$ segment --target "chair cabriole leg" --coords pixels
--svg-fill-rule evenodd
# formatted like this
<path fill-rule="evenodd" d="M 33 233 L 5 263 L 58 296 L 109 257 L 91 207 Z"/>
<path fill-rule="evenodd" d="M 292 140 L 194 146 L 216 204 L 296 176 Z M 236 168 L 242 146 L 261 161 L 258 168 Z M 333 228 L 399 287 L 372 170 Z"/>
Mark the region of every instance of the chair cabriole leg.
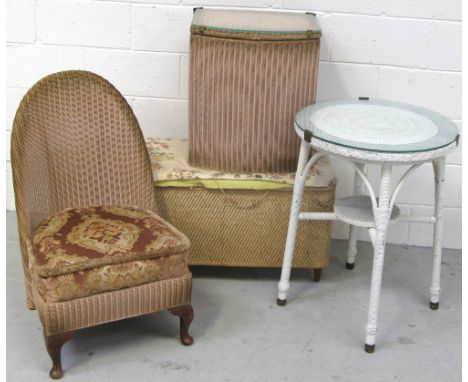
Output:
<path fill-rule="evenodd" d="M 73 337 L 74 332 L 65 332 L 52 336 L 48 336 L 44 335 L 47 350 L 49 354 L 52 361 L 52 367 L 50 371 L 50 377 L 53 379 L 60 379 L 63 375 L 63 371 L 61 361 L 61 351 L 63 344 Z"/>
<path fill-rule="evenodd" d="M 189 332 L 189 328 L 192 321 L 194 317 L 194 310 L 191 304 L 179 306 L 178 307 L 170 308 L 169 311 L 174 315 L 179 316 L 180 320 L 180 338 L 183 345 L 188 346 L 193 345 L 193 337 L 190 336 Z"/>

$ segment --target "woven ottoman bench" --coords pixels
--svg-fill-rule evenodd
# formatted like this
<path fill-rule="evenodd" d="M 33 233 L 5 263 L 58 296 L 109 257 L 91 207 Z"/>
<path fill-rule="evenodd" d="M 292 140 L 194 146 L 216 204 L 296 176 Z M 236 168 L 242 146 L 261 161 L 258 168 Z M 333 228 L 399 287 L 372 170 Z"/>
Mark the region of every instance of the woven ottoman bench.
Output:
<path fill-rule="evenodd" d="M 230 266 L 235 267 L 281 267 L 289 218 L 294 179 L 294 174 L 288 173 L 275 174 L 245 173 L 230 173 L 193 167 L 188 164 L 188 140 L 149 138 L 146 141 L 151 160 L 158 201 L 158 214 L 185 233 L 191 242 L 190 265 Z M 314 278 L 319 281 L 322 268 L 329 264 L 329 256 L 331 223 L 327 221 L 319 222 L 305 221 L 299 223 L 293 267 L 315 269 Z M 312 168 L 306 187 L 303 200 L 303 210 L 330 212 L 333 208 L 335 192 L 335 177 L 330 163 L 325 158 Z"/>

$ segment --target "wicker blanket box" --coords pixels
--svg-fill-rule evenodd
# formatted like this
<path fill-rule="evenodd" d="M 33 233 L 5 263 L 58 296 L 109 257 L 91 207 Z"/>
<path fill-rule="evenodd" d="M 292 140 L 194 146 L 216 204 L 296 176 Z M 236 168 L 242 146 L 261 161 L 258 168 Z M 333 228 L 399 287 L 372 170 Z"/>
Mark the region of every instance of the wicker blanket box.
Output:
<path fill-rule="evenodd" d="M 157 192 L 159 214 L 177 227 L 188 236 L 191 241 L 190 265 L 258 267 L 281 267 L 289 217 L 294 178 L 294 174 L 237 174 L 197 168 L 188 165 L 188 140 L 163 139 L 148 138 L 147 145 L 151 160 Z M 293 267 L 316 269 L 315 278 L 320 279 L 320 270 L 329 264 L 329 255 L 331 222 L 304 221 L 299 223 Z M 335 191 L 335 178 L 330 164 L 325 158 L 312 168 L 304 195 L 303 210 L 330 212 L 333 208 Z"/>

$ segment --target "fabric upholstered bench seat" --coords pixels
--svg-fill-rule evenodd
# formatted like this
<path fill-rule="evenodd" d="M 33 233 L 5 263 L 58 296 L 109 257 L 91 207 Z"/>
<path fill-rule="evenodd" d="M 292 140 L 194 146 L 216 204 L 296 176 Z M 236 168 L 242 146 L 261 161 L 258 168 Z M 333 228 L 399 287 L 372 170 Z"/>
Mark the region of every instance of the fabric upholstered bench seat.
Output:
<path fill-rule="evenodd" d="M 203 187 L 209 189 L 275 190 L 292 190 L 294 185 L 295 173 L 291 172 L 270 173 L 246 172 L 230 172 L 214 170 L 191 166 L 188 161 L 188 141 L 184 139 L 173 139 L 149 138 L 146 141 L 150 156 L 153 174 L 157 187 Z M 318 189 L 334 187 L 336 183 L 336 177 L 328 158 L 322 157 L 311 169 L 305 187 Z"/>
<path fill-rule="evenodd" d="M 151 211 L 125 206 L 104 206 L 64 210 L 46 219 L 37 229 L 33 237 L 30 263 L 30 268 L 35 285 L 45 302 L 58 302 L 167 279 L 182 276 L 188 272 L 187 268 L 189 241 L 184 235 Z"/>
<path fill-rule="evenodd" d="M 189 166 L 188 160 L 188 140 L 149 138 L 146 142 L 150 156 L 155 182 L 158 211 L 159 215 L 182 230 L 191 241 L 189 264 L 194 265 L 247 266 L 258 267 L 281 267 L 294 184 L 294 173 L 232 173 Z M 293 263 L 294 267 L 321 269 L 329 264 L 329 255 L 331 222 L 300 222 L 295 257 Z M 326 158 L 322 158 L 311 170 L 306 185 L 303 202 L 303 210 L 328 212 L 333 210 L 335 187 L 335 177 L 332 167 Z"/>

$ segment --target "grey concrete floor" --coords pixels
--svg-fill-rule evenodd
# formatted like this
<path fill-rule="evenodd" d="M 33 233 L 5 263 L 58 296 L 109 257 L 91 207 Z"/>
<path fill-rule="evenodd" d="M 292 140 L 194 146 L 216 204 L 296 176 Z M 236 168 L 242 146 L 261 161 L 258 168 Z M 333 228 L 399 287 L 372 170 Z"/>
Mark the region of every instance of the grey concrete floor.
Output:
<path fill-rule="evenodd" d="M 350 272 L 344 266 L 345 241 L 334 241 L 331 265 L 325 269 L 320 283 L 313 283 L 308 272 L 301 270 L 293 272 L 289 299 L 287 307 L 278 307 L 274 300 L 280 270 L 254 269 L 194 268 L 193 302 L 197 314 L 190 330 L 196 342 L 192 347 L 183 347 L 178 341 L 178 319 L 165 312 L 158 313 L 79 331 L 63 348 L 62 355 L 66 381 L 223 381 L 350 381 L 461 381 L 461 251 L 445 250 L 442 269 L 442 296 L 440 310 L 431 312 L 428 307 L 428 296 L 431 273 L 431 250 L 427 248 L 388 245 L 383 280 L 376 353 L 366 354 L 363 347 L 372 261 L 371 247 L 366 243 L 360 243 L 356 268 Z M 47 381 L 50 361 L 45 349 L 37 313 L 26 309 L 15 214 L 7 212 L 7 381 Z"/>

